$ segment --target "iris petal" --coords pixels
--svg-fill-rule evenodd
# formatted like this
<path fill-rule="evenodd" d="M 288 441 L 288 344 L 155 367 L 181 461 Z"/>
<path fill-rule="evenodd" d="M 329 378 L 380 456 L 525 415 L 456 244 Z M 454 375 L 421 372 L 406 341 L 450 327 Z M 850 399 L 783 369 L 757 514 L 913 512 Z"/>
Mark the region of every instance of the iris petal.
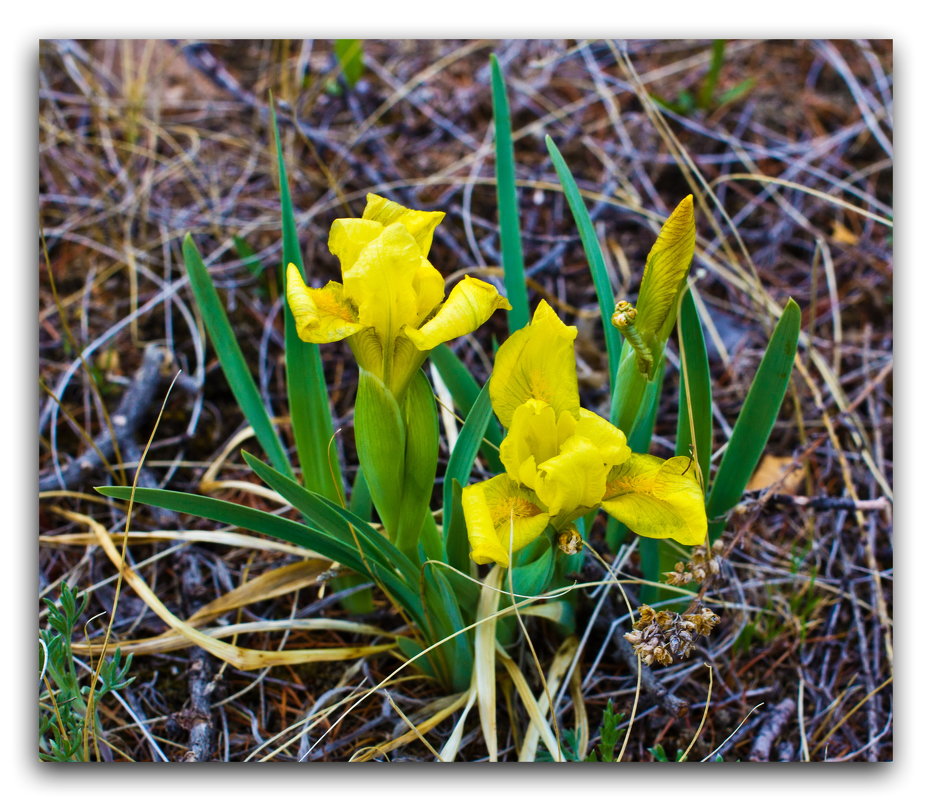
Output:
<path fill-rule="evenodd" d="M 344 294 L 357 306 L 359 320 L 375 329 L 383 344 L 391 344 L 403 327 L 417 319 L 417 299 L 413 286 L 415 276 L 421 266 L 423 258 L 414 239 L 404 226 L 396 223 L 384 228 L 379 235 L 362 248 L 351 268 L 344 271 Z"/>
<path fill-rule="evenodd" d="M 367 203 L 362 216 L 365 221 L 373 220 L 385 226 L 395 223 L 401 223 L 413 236 L 421 250 L 422 255 L 426 257 L 431 245 L 434 230 L 446 215 L 442 212 L 436 211 L 425 211 L 409 209 L 393 201 L 370 192 L 367 196 Z"/>
<path fill-rule="evenodd" d="M 685 282 L 695 248 L 696 229 L 692 195 L 688 195 L 676 208 L 663 225 L 656 241 L 648 255 L 637 304 L 636 329 L 653 342 L 665 342 L 671 331 L 676 315 L 675 301 Z"/>
<path fill-rule="evenodd" d="M 529 492 L 503 474 L 463 489 L 462 504 L 471 549 L 470 556 L 478 565 L 493 562 L 506 567 L 510 564 L 510 553 L 516 553 L 543 533 L 549 522 L 549 516 L 540 508 L 539 501 Z"/>
<path fill-rule="evenodd" d="M 632 454 L 630 458 L 610 471 L 602 505 L 608 513 L 623 523 L 638 535 L 655 538 L 671 538 L 684 545 L 695 546 L 705 541 L 707 533 L 707 521 L 703 492 L 690 466 L 690 459 L 682 456 L 666 460 L 646 454 Z"/>
<path fill-rule="evenodd" d="M 579 419 L 575 430 L 576 434 L 589 440 L 595 444 L 605 464 L 613 466 L 621 463 L 630 457 L 632 452 L 624 433 L 602 417 L 586 409 L 581 408 Z"/>
<path fill-rule="evenodd" d="M 416 297 L 416 318 L 411 324 L 416 327 L 421 324 L 437 307 L 443 301 L 445 290 L 444 278 L 437 269 L 433 267 L 426 258 L 422 258 L 422 262 L 414 274 L 413 287 Z"/>
<path fill-rule="evenodd" d="M 573 343 L 577 333 L 576 327 L 564 325 L 546 302 L 542 301 L 538 306 L 530 325 L 516 332 L 503 343 L 497 354 L 490 384 L 490 393 L 493 409 L 504 427 L 510 427 L 515 410 L 529 399 L 536 399 L 552 405 L 558 418 L 563 411 L 568 411 L 576 418 L 579 413 L 579 399 Z"/>
<path fill-rule="evenodd" d="M 331 226 L 328 242 L 329 251 L 338 257 L 341 267 L 341 271 L 344 276 L 354 265 L 363 249 L 379 236 L 385 228 L 377 222 L 355 218 L 342 218 L 334 220 Z"/>
<path fill-rule="evenodd" d="M 321 289 L 312 289 L 307 287 L 298 268 L 293 264 L 289 264 L 287 271 L 287 285 L 286 294 L 289 305 L 294 316 L 299 337 L 304 341 L 316 343 L 326 343 L 339 341 L 360 331 L 365 327 L 357 321 L 354 309 L 344 298 L 343 288 L 339 283 L 331 282 Z"/>
<path fill-rule="evenodd" d="M 574 512 L 581 508 L 589 509 L 598 505 L 604 494 L 609 469 L 604 463 L 596 446 L 584 437 L 574 436 L 562 443 L 560 453 L 538 466 L 538 477 L 534 490 L 547 507 L 551 517 L 574 516 Z"/>
<path fill-rule="evenodd" d="M 510 309 L 510 304 L 498 292 L 495 287 L 486 282 L 467 276 L 456 284 L 436 315 L 418 329 L 410 326 L 404 331 L 419 350 L 426 351 L 432 349 L 441 343 L 472 332 L 488 320 L 496 309 Z"/>
<path fill-rule="evenodd" d="M 554 409 L 540 400 L 531 399 L 516 409 L 508 432 L 501 444 L 500 453 L 501 460 L 511 478 L 532 488 L 536 479 L 537 464 L 553 457 L 560 451 Z M 528 459 L 532 465 L 528 468 Z"/>

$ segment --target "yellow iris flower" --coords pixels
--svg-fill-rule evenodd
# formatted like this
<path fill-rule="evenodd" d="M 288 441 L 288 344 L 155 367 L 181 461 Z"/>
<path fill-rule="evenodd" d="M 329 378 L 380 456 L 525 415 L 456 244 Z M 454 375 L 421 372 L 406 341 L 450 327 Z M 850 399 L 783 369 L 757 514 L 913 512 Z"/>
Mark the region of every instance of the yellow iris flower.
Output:
<path fill-rule="evenodd" d="M 444 302 L 444 279 L 427 259 L 435 228 L 444 217 L 444 213 L 412 210 L 377 195 L 369 194 L 362 218 L 337 219 L 332 224 L 328 247 L 340 260 L 343 283 L 331 282 L 319 289 L 308 288 L 295 264 L 288 264 L 286 294 L 301 340 L 321 344 L 347 339 L 360 366 L 379 377 L 399 398 L 431 349 L 441 343 L 473 331 L 486 322 L 495 310 L 512 308 L 491 284 L 467 276 L 455 285 Z"/>
<path fill-rule="evenodd" d="M 499 453 L 507 473 L 464 488 L 462 500 L 471 549 L 471 558 L 479 564 L 494 562 L 508 567 L 511 555 L 530 543 L 551 524 L 558 533 L 569 527 L 573 520 L 600 506 L 642 537 L 671 538 L 690 547 L 704 542 L 708 527 L 702 489 L 686 456 L 665 460 L 646 454 L 633 454 L 623 432 L 603 418 L 580 407 L 573 343 L 577 333 L 576 327 L 564 325 L 546 302 L 541 302 L 530 325 L 510 336 L 497 353 L 490 383 L 491 406 L 507 431 Z"/>

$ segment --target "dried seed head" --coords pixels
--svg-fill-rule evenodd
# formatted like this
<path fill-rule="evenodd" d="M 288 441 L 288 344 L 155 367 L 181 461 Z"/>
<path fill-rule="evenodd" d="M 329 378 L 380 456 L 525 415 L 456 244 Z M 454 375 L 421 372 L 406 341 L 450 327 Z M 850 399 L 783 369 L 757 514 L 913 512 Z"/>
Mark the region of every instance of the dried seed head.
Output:
<path fill-rule="evenodd" d="M 708 608 L 703 608 L 699 613 L 679 615 L 664 610 L 658 611 L 646 605 L 639 607 L 639 619 L 634 625 L 634 630 L 623 635 L 632 646 L 637 655 L 645 664 L 650 665 L 656 662 L 663 666 L 671 664 L 674 658 L 681 659 L 687 658 L 695 648 L 698 636 L 708 636 L 721 619 Z"/>
<path fill-rule="evenodd" d="M 720 621 L 720 617 L 707 608 L 703 608 L 699 614 L 683 615 L 684 620 L 694 625 L 697 636 L 708 636 Z"/>
<path fill-rule="evenodd" d="M 679 562 L 675 564 L 674 571 L 664 573 L 666 583 L 675 586 L 682 586 L 694 582 L 701 584 L 720 574 L 722 559 L 720 555 L 723 547 L 721 539 L 710 549 L 703 545 L 695 547 L 687 563 Z"/>
<path fill-rule="evenodd" d="M 653 649 L 652 654 L 655 661 L 662 665 L 666 666 L 671 664 L 673 660 L 673 656 L 662 646 L 658 646 Z"/>
<path fill-rule="evenodd" d="M 574 555 L 580 552 L 583 542 L 582 538 L 577 528 L 572 525 L 559 534 L 557 540 L 557 546 L 562 552 L 568 555 Z"/>

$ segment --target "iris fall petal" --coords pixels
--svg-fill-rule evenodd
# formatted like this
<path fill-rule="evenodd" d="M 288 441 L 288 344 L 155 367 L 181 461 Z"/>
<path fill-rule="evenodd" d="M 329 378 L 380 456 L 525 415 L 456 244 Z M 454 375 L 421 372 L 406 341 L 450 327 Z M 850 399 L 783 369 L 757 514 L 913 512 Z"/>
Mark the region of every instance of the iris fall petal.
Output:
<path fill-rule="evenodd" d="M 602 504 L 606 511 L 639 535 L 654 538 L 671 538 L 684 545 L 695 546 L 705 541 L 707 533 L 707 520 L 702 489 L 690 467 L 690 459 L 682 456 L 666 460 L 646 454 L 632 454 L 628 460 L 610 471 Z"/>
<path fill-rule="evenodd" d="M 434 316 L 418 329 L 410 326 L 404 331 L 418 349 L 425 351 L 430 350 L 441 343 L 474 331 L 491 317 L 492 313 L 499 309 L 511 309 L 510 305 L 490 283 L 467 276 L 454 286 L 449 296 Z"/>
<path fill-rule="evenodd" d="M 506 567 L 511 563 L 510 554 L 519 551 L 543 533 L 549 522 L 549 515 L 541 509 L 535 496 L 502 474 L 492 479 L 465 487 L 462 494 L 462 505 L 471 550 L 470 556 L 478 565 L 493 562 Z"/>
<path fill-rule="evenodd" d="M 298 268 L 293 264 L 289 264 L 287 271 L 287 286 L 286 291 L 288 302 L 294 316 L 299 337 L 304 341 L 316 343 L 327 343 L 339 341 L 356 333 L 364 327 L 357 321 L 354 309 L 344 298 L 342 285 L 332 281 L 320 289 L 311 289 L 306 286 Z"/>

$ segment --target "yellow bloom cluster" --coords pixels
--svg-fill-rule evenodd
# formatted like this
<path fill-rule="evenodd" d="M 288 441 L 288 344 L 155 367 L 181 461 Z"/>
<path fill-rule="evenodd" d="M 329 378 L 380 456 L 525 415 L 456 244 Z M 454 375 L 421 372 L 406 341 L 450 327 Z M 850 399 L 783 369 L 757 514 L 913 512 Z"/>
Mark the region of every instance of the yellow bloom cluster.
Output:
<path fill-rule="evenodd" d="M 514 333 L 497 352 L 490 384 L 492 408 L 507 431 L 499 452 L 507 473 L 464 488 L 462 500 L 473 560 L 480 564 L 494 562 L 507 567 L 513 554 L 542 534 L 549 524 L 559 533 L 579 517 L 600 506 L 639 535 L 673 539 L 685 545 L 696 545 L 706 540 L 707 524 L 702 489 L 686 456 L 664 460 L 650 455 L 631 453 L 624 433 L 599 415 L 580 407 L 574 348 L 577 328 L 563 324 L 546 301 L 540 303 L 529 326 Z"/>
<path fill-rule="evenodd" d="M 330 251 L 339 258 L 343 283 L 331 282 L 319 289 L 308 288 L 295 264 L 288 265 L 286 294 L 301 339 L 314 343 L 327 343 L 347 339 L 359 365 L 380 378 L 399 398 L 431 349 L 442 343 L 475 330 L 497 310 L 511 307 L 491 284 L 467 276 L 454 286 L 444 302 L 444 279 L 427 259 L 435 228 L 444 217 L 444 213 L 412 210 L 377 195 L 369 194 L 362 218 L 336 219 L 332 225 L 328 243 Z"/>

